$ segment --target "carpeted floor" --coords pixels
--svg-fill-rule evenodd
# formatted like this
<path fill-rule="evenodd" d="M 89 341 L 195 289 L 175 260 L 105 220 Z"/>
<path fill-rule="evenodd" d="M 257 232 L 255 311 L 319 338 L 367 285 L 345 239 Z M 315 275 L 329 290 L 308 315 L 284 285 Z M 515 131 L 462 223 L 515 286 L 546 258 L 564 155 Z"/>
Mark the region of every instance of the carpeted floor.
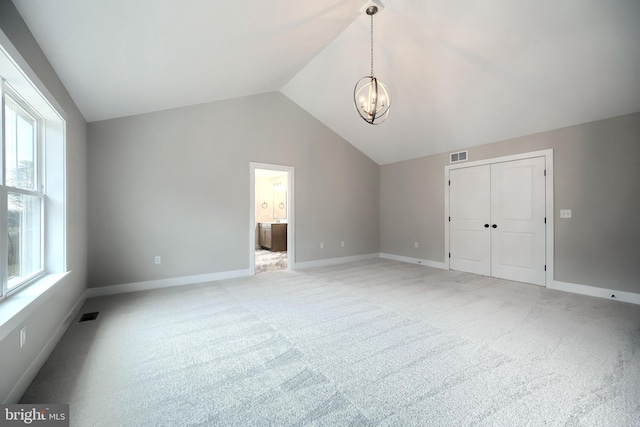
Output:
<path fill-rule="evenodd" d="M 302 271 L 268 272 L 250 277 L 211 283 L 89 299 L 81 312 L 100 311 L 97 320 L 72 325 L 22 399 L 26 403 L 69 403 L 72 426 L 543 426 L 639 426 L 640 413 L 640 306 L 554 291 L 530 285 L 385 260 L 373 260 Z"/>

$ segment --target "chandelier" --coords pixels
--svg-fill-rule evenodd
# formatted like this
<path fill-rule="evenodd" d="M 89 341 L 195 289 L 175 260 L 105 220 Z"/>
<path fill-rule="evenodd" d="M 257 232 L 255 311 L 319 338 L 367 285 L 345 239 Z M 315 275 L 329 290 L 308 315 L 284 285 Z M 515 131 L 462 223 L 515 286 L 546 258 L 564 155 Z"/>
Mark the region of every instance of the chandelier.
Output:
<path fill-rule="evenodd" d="M 356 84 L 354 90 L 354 102 L 357 110 L 361 117 L 369 124 L 376 125 L 384 122 L 388 117 L 391 101 L 391 97 L 387 86 L 374 76 L 373 61 L 373 15 L 378 12 L 378 7 L 374 5 L 367 7 L 366 12 L 371 18 L 371 68 L 370 75 L 361 78 Z"/>

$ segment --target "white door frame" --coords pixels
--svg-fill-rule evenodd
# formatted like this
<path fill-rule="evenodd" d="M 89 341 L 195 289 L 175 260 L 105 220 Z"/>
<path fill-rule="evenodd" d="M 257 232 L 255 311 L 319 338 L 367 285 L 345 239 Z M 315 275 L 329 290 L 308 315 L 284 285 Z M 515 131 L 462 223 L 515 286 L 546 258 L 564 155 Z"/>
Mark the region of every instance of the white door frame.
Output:
<path fill-rule="evenodd" d="M 288 176 L 287 183 L 287 260 L 287 269 L 290 270 L 295 267 L 295 223 L 294 212 L 295 188 L 294 167 L 290 166 L 264 163 L 254 162 L 250 162 L 250 209 L 249 232 L 249 270 L 251 275 L 255 275 L 255 256 L 256 234 L 256 226 L 255 173 L 256 169 L 261 169 L 285 172 Z"/>
<path fill-rule="evenodd" d="M 553 172 L 553 149 L 547 149 L 538 151 L 500 157 L 470 162 L 459 163 L 445 166 L 444 171 L 445 201 L 445 249 L 444 256 L 446 269 L 450 270 L 450 260 L 449 256 L 450 248 L 450 240 L 449 219 L 450 213 L 449 198 L 450 194 L 449 177 L 450 170 L 510 161 L 526 159 L 536 157 L 545 157 L 545 163 L 546 178 L 545 189 L 545 210 L 546 222 L 545 245 L 546 273 L 545 287 L 553 286 L 554 274 L 554 241 Z"/>

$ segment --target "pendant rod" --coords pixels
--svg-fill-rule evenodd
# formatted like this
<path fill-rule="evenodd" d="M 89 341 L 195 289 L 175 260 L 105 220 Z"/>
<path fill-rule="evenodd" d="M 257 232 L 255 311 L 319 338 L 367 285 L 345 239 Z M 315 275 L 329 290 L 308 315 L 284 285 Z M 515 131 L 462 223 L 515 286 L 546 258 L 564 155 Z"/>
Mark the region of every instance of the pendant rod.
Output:
<path fill-rule="evenodd" d="M 370 15 L 371 21 L 371 35 L 370 33 L 371 41 L 371 75 L 373 78 L 374 74 L 374 55 L 373 26 L 373 14 Z"/>
<path fill-rule="evenodd" d="M 366 12 L 370 17 L 370 36 L 371 44 L 370 48 L 371 54 L 371 65 L 370 76 L 373 77 L 374 75 L 374 55 L 373 24 L 373 15 L 377 13 L 378 11 L 378 7 L 376 6 L 371 6 L 367 8 Z"/>

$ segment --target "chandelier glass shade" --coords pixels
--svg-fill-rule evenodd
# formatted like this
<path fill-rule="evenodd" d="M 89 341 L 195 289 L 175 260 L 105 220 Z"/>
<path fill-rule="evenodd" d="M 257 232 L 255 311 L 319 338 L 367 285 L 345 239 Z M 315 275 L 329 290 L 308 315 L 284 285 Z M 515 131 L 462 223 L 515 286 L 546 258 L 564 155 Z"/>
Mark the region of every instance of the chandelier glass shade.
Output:
<path fill-rule="evenodd" d="M 356 109 L 362 118 L 368 123 L 374 125 L 380 124 L 386 120 L 390 111 L 391 99 L 390 93 L 386 85 L 380 81 L 374 76 L 373 67 L 373 16 L 379 9 L 375 6 L 371 6 L 365 11 L 371 18 L 371 72 L 369 76 L 362 77 L 356 84 L 354 90 L 354 101 Z"/>

